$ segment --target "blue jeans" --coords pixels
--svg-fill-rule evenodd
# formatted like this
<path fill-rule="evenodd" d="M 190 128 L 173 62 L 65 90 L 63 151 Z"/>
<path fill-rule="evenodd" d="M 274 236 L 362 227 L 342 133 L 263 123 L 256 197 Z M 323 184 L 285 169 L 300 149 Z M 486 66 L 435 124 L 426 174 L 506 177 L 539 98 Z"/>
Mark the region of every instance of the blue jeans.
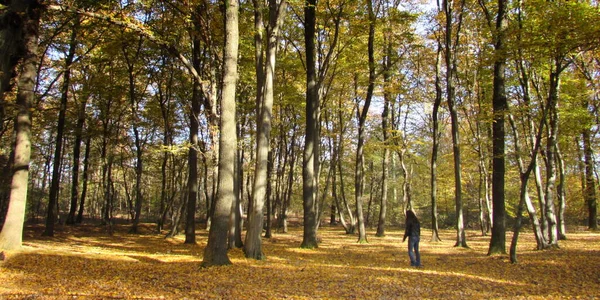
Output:
<path fill-rule="evenodd" d="M 419 244 L 420 238 L 411 236 L 409 237 L 408 246 L 408 254 L 411 262 L 411 266 L 421 266 L 419 248 Z"/>

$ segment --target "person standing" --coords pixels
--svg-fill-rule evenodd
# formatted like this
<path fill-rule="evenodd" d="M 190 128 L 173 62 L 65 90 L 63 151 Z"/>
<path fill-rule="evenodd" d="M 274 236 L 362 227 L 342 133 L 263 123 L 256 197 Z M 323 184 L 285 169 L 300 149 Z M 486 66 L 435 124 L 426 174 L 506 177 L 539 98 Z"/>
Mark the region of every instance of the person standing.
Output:
<path fill-rule="evenodd" d="M 407 237 L 409 238 L 408 245 L 408 254 L 410 259 L 411 265 L 417 267 L 421 267 L 420 255 L 419 251 L 420 231 L 420 224 L 418 219 L 415 214 L 412 210 L 406 210 L 405 232 L 403 242 L 405 241 Z"/>

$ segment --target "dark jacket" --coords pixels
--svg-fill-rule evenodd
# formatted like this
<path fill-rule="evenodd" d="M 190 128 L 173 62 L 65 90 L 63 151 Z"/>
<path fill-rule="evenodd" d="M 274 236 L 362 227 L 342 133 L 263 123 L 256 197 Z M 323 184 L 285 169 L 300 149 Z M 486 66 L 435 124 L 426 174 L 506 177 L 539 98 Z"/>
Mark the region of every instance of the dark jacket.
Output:
<path fill-rule="evenodd" d="M 407 237 L 411 237 L 416 238 L 420 237 L 420 223 L 413 211 L 409 210 L 406 215 L 405 233 L 404 235 L 403 242 Z"/>
<path fill-rule="evenodd" d="M 406 225 L 404 237 L 403 241 L 408 237 L 420 237 L 420 226 L 419 222 L 411 222 Z"/>

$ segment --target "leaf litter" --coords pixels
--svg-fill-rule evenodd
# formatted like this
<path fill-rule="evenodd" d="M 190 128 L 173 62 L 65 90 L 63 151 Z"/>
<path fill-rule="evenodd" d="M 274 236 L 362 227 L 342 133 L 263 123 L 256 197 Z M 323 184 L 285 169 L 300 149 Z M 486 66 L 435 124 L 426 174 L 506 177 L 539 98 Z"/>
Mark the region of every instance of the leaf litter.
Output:
<path fill-rule="evenodd" d="M 388 229 L 385 237 L 375 237 L 374 232 L 368 231 L 368 244 L 358 244 L 356 235 L 346 235 L 340 227 L 324 226 L 319 229 L 320 244 L 317 249 L 301 249 L 302 227 L 290 228 L 289 233 L 274 233 L 272 239 L 263 239 L 263 251 L 268 259 L 260 261 L 245 258 L 242 249 L 233 249 L 228 252 L 233 265 L 220 267 L 200 268 L 207 237 L 207 231 L 199 230 L 196 245 L 184 244 L 183 236 L 167 239 L 153 232 L 153 224 L 142 224 L 142 234 L 128 234 L 128 225 L 116 225 L 113 235 L 109 235 L 100 227 L 89 224 L 73 227 L 59 227 L 54 238 L 41 237 L 42 226 L 27 226 L 22 250 L 5 252 L 5 259 L 0 262 L 0 298 L 19 299 L 280 299 L 384 299 L 411 298 L 600 298 L 600 234 L 579 229 L 568 234 L 568 240 L 560 242 L 561 249 L 541 251 L 534 250 L 536 241 L 530 232 L 522 232 L 518 249 L 519 264 L 511 264 L 507 255 L 486 256 L 489 237 L 481 236 L 479 232 L 469 230 L 467 238 L 468 249 L 454 247 L 455 231 L 441 231 L 443 242 L 435 243 L 429 242 L 431 231 L 423 230 L 420 248 L 424 268 L 410 267 L 406 250 L 406 243 L 401 243 L 403 231 L 398 228 Z"/>

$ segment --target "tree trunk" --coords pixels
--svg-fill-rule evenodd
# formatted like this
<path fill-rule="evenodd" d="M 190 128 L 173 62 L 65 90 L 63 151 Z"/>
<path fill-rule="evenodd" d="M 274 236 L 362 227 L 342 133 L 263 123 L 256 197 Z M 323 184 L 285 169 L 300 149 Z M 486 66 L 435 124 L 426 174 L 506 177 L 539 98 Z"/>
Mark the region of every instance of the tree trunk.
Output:
<path fill-rule="evenodd" d="M 82 180 L 82 189 L 81 198 L 79 202 L 79 208 L 76 220 L 76 223 L 81 224 L 83 220 L 83 215 L 85 208 L 85 202 L 87 194 L 88 181 L 89 175 L 89 167 L 91 144 L 91 136 L 88 132 L 85 144 L 86 148 L 84 156 L 84 162 Z"/>
<path fill-rule="evenodd" d="M 266 197 L 266 215 L 265 234 L 264 238 L 271 238 L 272 234 L 271 230 L 273 209 L 274 204 L 273 197 L 273 170 L 274 166 L 273 157 L 273 152 L 274 151 L 270 150 L 268 156 L 268 162 L 267 173 L 266 177 L 268 178 L 267 182 Z"/>
<path fill-rule="evenodd" d="M 242 248 L 244 244 L 242 240 L 243 221 L 242 218 L 242 205 L 243 195 L 242 191 L 244 175 L 243 164 L 244 150 L 242 145 L 236 150 L 235 177 L 235 187 L 234 189 L 235 197 L 231 212 L 230 218 L 228 244 L 229 249 L 237 248 Z M 237 139 L 241 140 L 244 135 L 244 129 L 243 131 L 244 123 L 239 121 L 236 127 Z"/>
<path fill-rule="evenodd" d="M 498 9 L 496 22 L 495 53 L 496 60 L 494 64 L 493 89 L 493 97 L 492 101 L 494 117 L 492 127 L 493 142 L 492 183 L 493 216 L 492 223 L 492 234 L 489 246 L 488 255 L 499 254 L 506 254 L 506 230 L 505 217 L 506 213 L 505 202 L 505 134 L 504 118 L 508 107 L 505 88 L 505 70 L 506 60 L 504 56 L 504 44 L 506 23 L 505 18 L 507 0 L 498 0 Z"/>
<path fill-rule="evenodd" d="M 440 242 L 439 231 L 437 204 L 437 161 L 438 157 L 440 133 L 439 132 L 439 109 L 441 105 L 442 97 L 441 74 L 441 68 L 442 48 L 441 43 L 438 39 L 437 45 L 435 86 L 436 94 L 432 112 L 432 118 L 433 124 L 432 133 L 432 153 L 430 171 L 431 181 L 430 179 L 431 189 L 431 200 L 432 208 L 431 206 L 432 222 L 432 233 L 431 242 Z"/>
<path fill-rule="evenodd" d="M 198 147 L 199 121 L 201 97 L 200 84 L 197 79 L 194 79 L 191 103 L 190 120 L 190 146 L 188 154 L 188 181 L 187 188 L 188 196 L 187 201 L 185 233 L 185 244 L 196 244 L 196 236 L 195 232 L 196 228 L 196 209 L 199 190 L 198 175 Z M 195 69 L 200 69 L 200 42 L 199 37 L 195 36 L 193 44 L 192 62 Z"/>
<path fill-rule="evenodd" d="M 565 175 L 565 169 L 564 162 L 560 148 L 557 143 L 556 148 L 556 159 L 558 167 L 559 173 L 559 183 L 557 187 L 558 204 L 559 204 L 557 219 L 558 227 L 558 240 L 567 240 L 566 231 L 565 217 L 566 205 L 566 198 Z"/>
<path fill-rule="evenodd" d="M 316 193 L 316 162 L 319 158 L 317 151 L 316 141 L 318 136 L 318 109 L 319 105 L 318 92 L 318 88 L 316 78 L 316 57 L 315 46 L 316 24 L 316 0 L 306 0 L 304 8 L 305 22 L 304 35 L 305 39 L 306 59 L 306 132 L 303 156 L 303 201 L 304 221 L 303 240 L 301 244 L 301 248 L 314 248 L 318 247 L 316 235 L 316 212 L 315 205 L 316 201 L 315 197 Z"/>
<path fill-rule="evenodd" d="M 584 175 L 585 181 L 585 191 L 584 189 L 585 202 L 587 206 L 588 212 L 588 228 L 591 230 L 597 230 L 598 228 L 597 210 L 596 187 L 596 181 L 594 177 L 594 165 L 592 145 L 591 138 L 591 131 L 589 128 L 585 128 L 582 134 L 583 138 L 584 152 L 584 159 L 585 171 Z"/>
<path fill-rule="evenodd" d="M 12 23 L 13 27 L 6 29 L 6 33 L 16 39 L 19 56 L 15 57 L 21 62 L 18 70 L 16 106 L 17 114 L 15 120 L 15 133 L 16 137 L 14 149 L 14 159 L 9 207 L 3 227 L 0 233 L 0 249 L 11 250 L 20 248 L 22 244 L 23 227 L 25 215 L 29 173 L 29 167 L 31 151 L 31 108 L 35 98 L 34 94 L 38 60 L 38 43 L 40 11 L 39 3 L 35 1 L 16 1 L 10 3 L 8 14 L 18 22 Z M 0 90 L 0 93 L 4 93 L 7 90 Z M 9 68 L 12 74 L 13 67 Z"/>
<path fill-rule="evenodd" d="M 226 265 L 231 264 L 227 254 L 227 235 L 229 216 L 235 197 L 235 170 L 237 146 L 236 121 L 236 97 L 237 65 L 239 38 L 238 24 L 239 4 L 238 0 L 225 0 L 225 40 L 222 95 L 219 148 L 219 170 L 217 198 L 214 208 L 214 212 L 208 238 L 208 242 L 204 252 L 202 267 Z"/>
<path fill-rule="evenodd" d="M 537 247 L 541 250 L 544 246 L 544 240 L 540 225 L 533 205 L 529 196 L 527 187 L 531 172 L 535 170 L 537 163 L 537 156 L 540 148 L 544 124 L 545 112 L 540 123 L 538 134 L 533 139 L 534 143 L 533 148 L 530 154 L 531 160 L 526 170 L 520 155 L 521 152 L 519 135 L 512 115 L 509 115 L 509 120 L 514 136 L 515 140 L 514 142 L 520 174 L 521 183 L 520 190 L 520 198 L 517 210 L 517 215 L 513 231 L 513 236 L 510 248 L 510 259 L 512 263 L 517 263 L 516 249 L 520 230 L 522 223 L 522 218 L 523 206 L 526 205 L 531 220 L 533 225 L 534 234 L 537 242 Z"/>
<path fill-rule="evenodd" d="M 247 258 L 261 259 L 265 258 L 262 248 L 261 239 L 264 217 L 264 205 L 267 194 L 269 153 L 271 144 L 270 137 L 272 125 L 272 113 L 274 94 L 274 85 L 275 69 L 277 45 L 279 33 L 279 26 L 283 20 L 283 14 L 286 4 L 285 0 L 278 5 L 276 0 L 269 0 L 269 21 L 268 42 L 266 56 L 266 64 L 264 84 L 264 97 L 262 102 L 257 107 L 257 115 L 259 116 L 257 124 L 256 166 L 255 170 L 251 211 L 248 217 L 248 228 L 245 243 L 245 254 Z"/>
<path fill-rule="evenodd" d="M 60 170 L 62 162 L 63 135 L 65 127 L 67 106 L 69 94 L 71 69 L 77 45 L 77 25 L 73 25 L 70 44 L 69 51 L 65 59 L 65 71 L 63 76 L 63 80 L 57 125 L 56 145 L 54 155 L 53 164 L 52 179 L 49 194 L 49 199 L 47 212 L 46 227 L 43 233 L 44 236 L 54 236 L 54 225 L 56 221 L 56 217 L 59 212 L 54 210 L 58 203 L 59 192 L 60 188 L 60 180 L 61 174 Z M 71 209 L 74 215 L 74 208 L 76 207 L 76 203 L 71 203 Z"/>
<path fill-rule="evenodd" d="M 365 103 L 361 111 L 360 109 L 357 110 L 358 120 L 358 125 L 357 150 L 355 165 L 355 196 L 357 209 L 359 235 L 358 242 L 361 243 L 366 243 L 367 241 L 362 205 L 363 200 L 364 180 L 364 140 L 366 119 L 373 95 L 375 84 L 375 66 L 374 51 L 375 23 L 376 17 L 373 8 L 373 0 L 366 1 L 368 5 L 369 23 L 368 50 L 368 55 L 369 83 L 367 89 L 367 94 L 365 99 Z"/>
<path fill-rule="evenodd" d="M 462 191 L 461 156 L 460 147 L 459 123 L 456 105 L 455 84 L 456 56 L 455 53 L 457 46 L 459 31 L 458 29 L 455 38 L 452 33 L 453 23 L 453 0 L 443 0 L 444 7 L 444 11 L 446 18 L 445 46 L 446 78 L 446 92 L 451 121 L 451 131 L 453 147 L 455 186 L 456 229 L 457 229 L 456 247 L 468 247 L 466 242 L 465 227 L 463 214 Z M 464 0 L 461 3 L 461 10 L 459 13 L 459 29 L 461 24 L 464 5 Z M 453 42 L 453 38 L 457 39 Z"/>
<path fill-rule="evenodd" d="M 142 189 L 143 163 L 143 151 L 144 143 L 139 130 L 138 102 L 136 92 L 135 62 L 139 57 L 143 42 L 143 40 L 140 36 L 135 51 L 134 57 L 129 57 L 130 54 L 127 50 L 128 45 L 124 43 L 122 47 L 122 51 L 127 65 L 129 84 L 129 96 L 132 124 L 132 130 L 134 135 L 135 157 L 136 164 L 135 167 L 135 196 L 133 211 L 133 223 L 129 233 L 139 234 L 138 228 L 142 207 L 143 200 Z"/>
<path fill-rule="evenodd" d="M 85 104 L 88 98 L 84 98 L 81 105 L 78 108 L 78 115 L 77 124 L 75 130 L 75 141 L 73 151 L 73 171 L 72 175 L 71 198 L 69 213 L 65 223 L 70 225 L 75 223 L 75 216 L 77 209 L 77 205 L 79 193 L 79 179 L 80 157 L 80 149 L 82 138 L 82 132 L 85 120 Z M 70 76 L 70 70 L 73 60 L 77 44 L 77 33 L 79 25 L 79 17 L 76 17 L 72 30 L 69 51 L 65 60 L 65 73 L 63 77 L 63 97 L 67 97 L 68 93 Z"/>
<path fill-rule="evenodd" d="M 554 202 L 556 197 L 556 158 L 555 160 L 558 129 L 558 103 L 559 75 L 561 67 L 557 60 L 555 67 L 556 69 L 551 72 L 550 79 L 550 87 L 547 110 L 548 108 L 549 129 L 548 127 L 549 134 L 546 147 L 546 186 L 545 193 L 546 197 L 545 202 L 545 211 L 546 221 L 548 225 L 548 230 L 547 235 L 549 246 L 558 247 L 558 237 L 557 220 L 555 212 L 555 206 Z"/>
<path fill-rule="evenodd" d="M 168 197 L 168 190 L 173 190 L 173 180 L 168 178 L 168 165 L 169 159 L 173 155 L 167 151 L 164 151 L 163 154 L 161 166 L 161 192 L 160 201 L 159 218 L 157 224 L 157 232 L 160 234 L 164 227 L 165 221 L 166 223 L 167 212 L 171 206 L 171 200 L 167 204 Z M 172 144 L 172 132 L 169 118 L 171 111 L 171 99 L 169 87 L 172 83 L 173 74 L 171 71 L 167 85 L 167 96 L 162 90 L 162 85 L 159 85 L 159 103 L 163 120 L 163 126 L 164 124 L 162 146 L 165 147 L 170 147 Z M 166 58 L 163 57 L 162 69 L 166 67 Z"/>
<path fill-rule="evenodd" d="M 380 237 L 385 236 L 385 225 L 387 213 L 388 191 L 388 167 L 390 159 L 389 148 L 389 114 L 390 104 L 392 100 L 389 90 L 389 86 L 391 83 L 390 75 L 392 63 L 391 61 L 392 49 L 391 43 L 386 42 L 386 54 L 384 66 L 384 106 L 381 117 L 382 119 L 382 126 L 384 149 L 382 165 L 382 174 L 381 178 L 382 184 L 382 192 L 379 218 L 376 236 Z M 390 39 L 387 36 L 386 39 Z"/>
<path fill-rule="evenodd" d="M 530 199 L 527 191 L 521 191 L 521 195 L 523 196 L 533 228 L 537 243 L 537 248 L 540 250 L 545 247 L 545 239 L 544 234 L 545 230 L 544 213 L 544 194 L 538 158 L 539 145 L 545 122 L 547 115 L 547 110 L 542 111 L 543 116 L 538 127 L 538 132 L 536 135 L 536 125 L 530 113 L 526 114 L 528 140 L 532 148 L 528 151 L 532 159 L 530 163 L 534 177 L 540 205 L 541 224 L 534 206 Z M 528 69 L 525 65 L 524 61 L 522 48 L 518 48 L 518 54 L 519 56 L 517 66 L 520 76 L 519 80 L 523 95 L 523 100 L 526 107 L 530 107 L 531 103 L 529 76 Z M 522 10 L 522 1 L 518 0 L 518 20 L 519 28 L 523 29 Z M 518 232 L 513 238 L 511 245 L 510 255 L 516 260 L 516 253 L 514 253 L 518 236 Z M 512 118 L 509 118 L 512 130 L 515 134 L 515 146 L 518 146 L 518 132 Z M 521 40 L 521 29 L 517 37 L 519 43 Z M 522 183 L 525 179 L 521 176 Z M 538 144 L 538 147 L 533 146 Z"/>

